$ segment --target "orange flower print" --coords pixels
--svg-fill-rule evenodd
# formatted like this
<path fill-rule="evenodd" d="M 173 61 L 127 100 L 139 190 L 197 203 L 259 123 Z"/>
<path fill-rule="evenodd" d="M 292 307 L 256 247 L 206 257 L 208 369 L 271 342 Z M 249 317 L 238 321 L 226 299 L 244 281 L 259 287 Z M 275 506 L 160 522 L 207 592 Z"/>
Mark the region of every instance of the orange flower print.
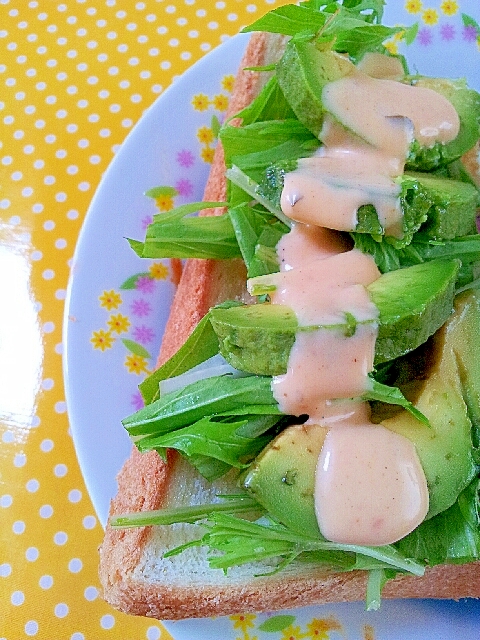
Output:
<path fill-rule="evenodd" d="M 318 619 L 313 618 L 311 622 L 307 624 L 308 638 L 322 640 L 329 640 L 330 632 L 333 631 L 342 631 L 342 626 L 334 617 L 328 617 L 330 618 Z"/>
<path fill-rule="evenodd" d="M 405 8 L 407 12 L 414 14 L 420 13 L 423 7 L 422 4 L 421 0 L 408 0 L 405 4 Z"/>
<path fill-rule="evenodd" d="M 299 626 L 291 625 L 284 629 L 282 633 L 281 640 L 299 640 L 304 637 Z"/>
<path fill-rule="evenodd" d="M 137 355 L 133 354 L 126 355 L 125 365 L 130 373 L 134 373 L 138 375 L 142 373 L 148 373 L 147 360 L 142 356 Z"/>
<path fill-rule="evenodd" d="M 222 80 L 222 86 L 226 91 L 231 92 L 232 92 L 234 85 L 235 80 L 235 76 L 233 74 L 229 74 L 231 75 L 224 76 Z"/>
<path fill-rule="evenodd" d="M 373 626 L 366 624 L 363 628 L 363 639 L 366 640 L 375 640 L 375 631 L 373 627 Z"/>
<path fill-rule="evenodd" d="M 206 126 L 201 126 L 197 131 L 197 137 L 201 144 L 209 144 L 213 142 L 214 141 L 214 137 L 213 132 L 211 128 Z"/>
<path fill-rule="evenodd" d="M 127 332 L 130 325 L 129 318 L 121 314 L 116 314 L 118 315 L 113 315 L 108 319 L 107 324 L 112 332 L 121 333 Z"/>
<path fill-rule="evenodd" d="M 113 290 L 108 291 L 104 291 L 99 297 L 100 305 L 109 311 L 113 309 L 117 309 L 122 303 L 122 299 L 120 295 Z"/>
<path fill-rule="evenodd" d="M 202 160 L 207 163 L 211 163 L 213 162 L 214 154 L 214 149 L 210 147 L 206 147 L 202 149 L 201 154 Z"/>
<path fill-rule="evenodd" d="M 242 614 L 238 615 L 234 615 L 230 616 L 230 620 L 234 622 L 233 627 L 235 629 L 239 629 L 245 634 L 248 628 L 254 627 L 254 621 L 256 618 L 256 614 Z"/>
<path fill-rule="evenodd" d="M 200 111 L 204 111 L 209 108 L 210 101 L 208 97 L 204 94 L 198 94 L 194 96 L 192 100 L 192 104 L 195 110 Z"/>
<path fill-rule="evenodd" d="M 398 46 L 396 42 L 390 41 L 391 42 L 386 42 L 384 45 L 387 50 L 393 55 L 399 54 L 398 53 Z"/>
<path fill-rule="evenodd" d="M 111 348 L 115 339 L 110 332 L 107 332 L 102 329 L 98 330 L 99 331 L 94 331 L 90 340 L 93 345 L 94 349 L 101 350 L 103 352 L 107 349 Z"/>
<path fill-rule="evenodd" d="M 217 94 L 219 95 L 214 96 L 213 101 L 214 108 L 220 111 L 224 111 L 227 109 L 229 100 L 228 101 L 228 97 L 222 94 Z"/>
<path fill-rule="evenodd" d="M 435 25 L 438 21 L 439 18 L 438 13 L 435 9 L 427 9 L 423 12 L 422 16 L 423 20 L 427 25 L 431 26 Z"/>
<path fill-rule="evenodd" d="M 445 0 L 441 5 L 441 11 L 446 15 L 450 16 L 454 15 L 458 12 L 459 8 L 459 7 L 458 3 L 454 0 Z"/>
<path fill-rule="evenodd" d="M 149 270 L 151 277 L 157 280 L 165 280 L 168 276 L 169 270 L 167 266 L 160 262 L 156 262 L 149 266 Z"/>
<path fill-rule="evenodd" d="M 174 205 L 174 201 L 171 195 L 167 194 L 163 194 L 154 199 L 156 203 L 157 208 L 161 211 L 168 211 L 172 209 Z"/>

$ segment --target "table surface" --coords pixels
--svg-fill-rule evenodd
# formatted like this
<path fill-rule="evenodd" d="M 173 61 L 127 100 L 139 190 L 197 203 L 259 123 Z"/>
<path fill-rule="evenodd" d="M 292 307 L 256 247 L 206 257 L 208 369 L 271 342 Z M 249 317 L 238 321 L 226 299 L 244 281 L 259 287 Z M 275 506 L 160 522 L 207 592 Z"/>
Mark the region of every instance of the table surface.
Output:
<path fill-rule="evenodd" d="M 102 600 L 97 573 L 98 552 L 103 533 L 84 483 L 69 430 L 62 371 L 62 320 L 70 265 L 84 217 L 101 178 L 129 131 L 172 80 L 222 41 L 270 9 L 286 2 L 277 0 L 101 0 L 38 0 L 0 0 L 0 118 L 0 459 L 0 640 L 35 637 L 47 640 L 99 640 L 103 638 L 165 640 L 172 637 L 159 622 L 129 617 L 115 611 Z M 410 2 L 412 11 L 420 12 L 420 3 Z"/>
<path fill-rule="evenodd" d="M 13 640 L 31 636 L 44 639 L 99 640 L 103 638 L 165 640 L 171 637 L 160 623 L 121 615 L 102 600 L 97 573 L 97 548 L 103 536 L 80 471 L 69 431 L 62 374 L 62 317 L 71 260 L 84 217 L 101 178 L 126 136 L 145 111 L 176 77 L 229 36 L 277 4 L 266 0 L 186 1 L 73 0 L 55 1 L 0 0 L 0 115 L 2 122 L 0 133 L 0 405 L 0 637 Z"/>

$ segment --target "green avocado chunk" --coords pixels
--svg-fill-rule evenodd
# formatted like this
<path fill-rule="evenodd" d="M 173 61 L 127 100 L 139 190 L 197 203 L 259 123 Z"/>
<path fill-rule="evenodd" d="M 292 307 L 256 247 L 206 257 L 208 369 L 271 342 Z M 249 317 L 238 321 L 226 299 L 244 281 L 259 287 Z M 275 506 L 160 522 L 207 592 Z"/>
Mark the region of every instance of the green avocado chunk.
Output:
<path fill-rule="evenodd" d="M 315 136 L 320 137 L 326 109 L 322 101 L 322 92 L 326 85 L 351 74 L 356 66 L 345 57 L 331 50 L 320 51 L 312 41 L 290 40 L 282 57 L 277 64 L 276 71 L 279 86 L 297 117 Z M 460 121 L 460 129 L 456 138 L 448 143 L 436 143 L 430 147 L 423 147 L 415 139 L 411 144 L 406 165 L 408 169 L 427 171 L 446 165 L 459 158 L 476 144 L 480 133 L 480 94 L 469 88 L 464 80 L 453 80 L 438 78 L 428 78 L 421 76 L 407 76 L 401 82 L 433 90 L 447 98 L 456 110 Z"/>
<path fill-rule="evenodd" d="M 478 471 L 474 455 L 472 436 L 472 421 L 476 422 L 477 429 L 480 407 L 480 293 L 467 291 L 455 300 L 455 312 L 434 337 L 433 352 L 434 363 L 430 368 L 428 377 L 421 386 L 414 404 L 429 420 L 431 426 L 427 427 L 414 419 L 404 410 L 382 422 L 384 426 L 407 437 L 414 443 L 427 479 L 430 498 L 428 519 L 450 507 L 456 500 L 459 494 L 473 479 Z"/>
<path fill-rule="evenodd" d="M 375 351 L 375 364 L 385 362 L 405 354 L 424 343 L 446 320 L 452 313 L 456 279 L 460 265 L 459 260 L 434 260 L 386 273 L 367 287 L 372 300 L 379 310 L 379 329 Z"/>
<path fill-rule="evenodd" d="M 460 129 L 456 139 L 444 144 L 438 142 L 428 148 L 420 146 L 415 140 L 412 144 L 406 165 L 408 169 L 427 171 L 446 165 L 459 158 L 475 145 L 480 135 L 480 94 L 469 88 L 463 79 L 455 80 L 436 78 L 421 77 L 413 77 L 411 83 L 417 86 L 431 89 L 447 98 L 456 110 L 460 121 Z"/>
<path fill-rule="evenodd" d="M 215 307 L 210 311 L 210 321 L 219 340 L 220 352 L 233 367 L 251 373 L 257 370 L 265 371 L 264 375 L 279 375 L 286 372 L 286 360 L 295 340 L 298 323 L 295 313 L 292 309 L 284 305 L 256 304 L 235 307 L 235 313 L 228 313 L 229 309 L 223 309 Z"/>
<path fill-rule="evenodd" d="M 386 273 L 366 288 L 379 311 L 379 329 L 376 343 L 375 358 L 376 363 L 391 360 L 414 349 L 424 342 L 442 325 L 452 312 L 454 289 L 460 262 L 456 260 L 435 260 Z M 312 330 L 308 327 L 299 327 L 295 314 L 288 306 L 267 304 L 236 306 L 228 309 L 216 308 L 211 309 L 211 320 L 213 328 L 219 339 L 220 351 L 230 364 L 239 369 L 259 375 L 280 375 L 286 372 L 289 355 L 298 330 Z M 351 335 L 355 330 L 352 319 L 346 316 L 344 324 L 340 326 L 345 335 Z M 268 281 L 269 276 L 261 276 L 258 280 Z M 324 329 L 334 328 L 338 329 L 339 324 Z"/>
<path fill-rule="evenodd" d="M 314 508 L 314 483 L 316 464 L 328 429 L 319 425 L 296 425 L 288 427 L 271 442 L 254 461 L 244 478 L 243 485 L 267 511 L 277 518 L 286 526 L 296 531 L 316 537 L 320 535 Z"/>
<path fill-rule="evenodd" d="M 331 51 L 320 51 L 312 42 L 291 40 L 286 46 L 284 54 L 277 64 L 276 71 L 279 86 L 297 117 L 317 138 L 322 128 L 325 111 L 321 98 L 324 86 L 353 72 L 354 66 L 346 57 Z"/>
<path fill-rule="evenodd" d="M 480 395 L 480 294 L 469 292 L 458 297 L 455 303 L 455 313 L 435 335 L 432 362 L 414 405 L 429 418 L 430 426 L 425 426 L 404 410 L 382 422 L 384 426 L 410 439 L 414 444 L 426 476 L 429 492 L 429 518 L 449 508 L 477 474 L 472 439 L 472 420 L 478 427 Z M 327 429 L 320 425 L 296 425 L 287 428 L 268 445 L 256 459 L 244 477 L 244 486 L 270 513 L 288 527 L 312 535 L 320 535 L 314 509 L 314 486 L 316 465 Z"/>
<path fill-rule="evenodd" d="M 433 240 L 450 240 L 454 238 L 469 235 L 476 232 L 476 222 L 477 208 L 479 204 L 479 192 L 473 184 L 456 180 L 447 179 L 430 174 L 415 172 L 407 172 L 405 176 L 414 180 L 419 183 L 430 205 L 427 215 L 427 220 L 421 229 L 423 236 Z"/>

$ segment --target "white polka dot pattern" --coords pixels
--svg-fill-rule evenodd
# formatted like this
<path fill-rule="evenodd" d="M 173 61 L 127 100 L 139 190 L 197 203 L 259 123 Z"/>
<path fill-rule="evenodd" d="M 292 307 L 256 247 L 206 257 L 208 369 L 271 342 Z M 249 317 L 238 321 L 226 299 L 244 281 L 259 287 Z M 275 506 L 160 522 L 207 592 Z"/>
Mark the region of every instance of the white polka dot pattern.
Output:
<path fill-rule="evenodd" d="M 0 271 L 9 275 L 7 284 L 0 278 L 0 333 L 12 338 L 0 344 L 0 360 L 11 363 L 7 375 L 0 372 L 0 449 L 2 476 L 0 499 L 3 544 L 7 543 L 8 555 L 0 558 L 0 583 L 2 587 L 2 620 L 7 620 L 7 628 L 0 631 L 9 640 L 23 637 L 80 640 L 107 638 L 165 640 L 171 637 L 160 623 L 127 617 L 111 609 L 101 598 L 97 574 L 97 547 L 103 535 L 80 474 L 70 435 L 62 377 L 62 316 L 72 255 L 87 208 L 102 175 L 125 138 L 142 113 L 170 83 L 200 57 L 276 3 L 266 0 L 254 4 L 239 0 L 216 2 L 197 0 L 131 2 L 127 0 L 70 0 L 63 2 L 1 0 L 0 47 Z M 8 322 L 3 320 L 2 308 L 9 308 Z"/>

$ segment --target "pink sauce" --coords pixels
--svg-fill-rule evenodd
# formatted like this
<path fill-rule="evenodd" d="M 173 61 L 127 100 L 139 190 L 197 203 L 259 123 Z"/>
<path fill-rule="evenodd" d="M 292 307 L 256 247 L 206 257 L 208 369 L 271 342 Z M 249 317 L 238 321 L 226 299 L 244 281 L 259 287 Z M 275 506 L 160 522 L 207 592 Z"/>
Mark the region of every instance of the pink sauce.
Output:
<path fill-rule="evenodd" d="M 283 212 L 297 222 L 290 233 L 283 237 L 277 249 L 283 271 L 267 277 L 276 288 L 271 297 L 272 303 L 289 305 L 296 313 L 300 326 L 289 360 L 287 373 L 272 380 L 273 393 L 284 413 L 309 415 L 309 423 L 318 423 L 330 427 L 317 466 L 315 494 L 316 512 L 320 530 L 327 539 L 354 544 L 383 545 L 399 540 L 421 523 L 428 512 L 428 491 L 425 476 L 413 444 L 402 436 L 369 421 L 369 404 L 358 398 L 369 388 L 376 340 L 378 311 L 371 301 L 366 287 L 380 275 L 372 257 L 347 248 L 331 230 L 354 230 L 356 223 L 356 210 L 363 204 L 374 204 L 383 228 L 393 235 L 400 235 L 402 226 L 398 186 L 394 178 L 401 175 L 412 136 L 426 146 L 454 139 L 458 132 L 458 116 L 450 103 L 434 91 L 405 85 L 390 79 L 399 73 L 398 65 L 377 57 L 364 60 L 364 70 L 326 86 L 322 98 L 330 111 L 344 126 L 327 116 L 321 135 L 324 146 L 315 157 L 299 161 L 298 170 L 286 175 L 281 204 Z M 347 315 L 356 319 L 355 330 L 349 334 L 344 330 Z"/>
<path fill-rule="evenodd" d="M 340 231 L 354 231 L 357 225 L 357 210 L 364 205 L 373 204 L 384 230 L 398 225 L 402 215 L 399 197 L 401 188 L 394 180 L 397 168 L 384 154 L 379 154 L 376 150 L 350 145 L 350 147 L 322 147 L 319 155 L 299 160 L 297 170 L 286 174 L 281 201 L 282 211 L 293 220 L 321 226 Z"/>
<path fill-rule="evenodd" d="M 325 424 L 330 418 L 335 422 L 339 409 L 329 401 L 333 398 L 351 398 L 361 396 L 368 388 L 368 373 L 372 370 L 375 340 L 377 332 L 377 324 L 359 325 L 353 337 L 345 337 L 342 331 L 333 329 L 322 329 L 315 332 L 299 332 L 291 353 L 287 373 L 274 378 L 272 385 L 273 393 L 282 411 L 296 415 L 308 414 L 310 423 Z"/>
<path fill-rule="evenodd" d="M 289 305 L 295 312 L 301 326 L 321 324 L 336 324 L 345 322 L 345 313 L 351 313 L 360 321 L 377 319 L 378 311 L 366 292 L 364 287 L 378 278 L 380 274 L 371 256 L 355 249 L 326 257 L 313 259 L 288 271 L 273 274 L 267 279 L 276 285 L 276 290 L 270 295 L 272 303 Z M 290 234 L 283 238 L 286 243 Z"/>
<path fill-rule="evenodd" d="M 406 157 L 412 136 L 423 146 L 432 146 L 436 141 L 444 143 L 453 140 L 458 134 L 460 124 L 457 112 L 448 100 L 431 89 L 404 84 L 393 80 L 372 78 L 364 73 L 358 72 L 326 85 L 322 94 L 322 100 L 327 110 L 346 126 L 350 130 L 360 136 L 377 149 L 381 149 L 395 156 L 401 151 L 402 156 Z M 411 127 L 402 126 L 405 120 L 409 121 Z"/>
<path fill-rule="evenodd" d="M 360 425 L 343 424 L 330 429 L 326 436 L 317 467 L 315 500 L 317 517 L 321 531 L 327 539 L 343 543 L 368 545 L 389 544 L 405 536 L 422 522 L 428 509 L 428 493 L 423 470 L 418 460 L 414 446 L 410 440 L 379 425 L 366 424 Z"/>
<path fill-rule="evenodd" d="M 401 80 L 404 76 L 404 71 L 403 66 L 398 58 L 387 56 L 377 52 L 367 52 L 357 66 L 357 69 L 373 78 L 379 78 L 395 80 Z"/>
<path fill-rule="evenodd" d="M 281 272 L 288 271 L 305 263 L 324 257 L 328 257 L 340 253 L 349 249 L 349 243 L 344 236 L 332 230 L 322 227 L 304 224 L 293 224 L 289 233 L 281 238 L 276 248 L 279 259 Z"/>

